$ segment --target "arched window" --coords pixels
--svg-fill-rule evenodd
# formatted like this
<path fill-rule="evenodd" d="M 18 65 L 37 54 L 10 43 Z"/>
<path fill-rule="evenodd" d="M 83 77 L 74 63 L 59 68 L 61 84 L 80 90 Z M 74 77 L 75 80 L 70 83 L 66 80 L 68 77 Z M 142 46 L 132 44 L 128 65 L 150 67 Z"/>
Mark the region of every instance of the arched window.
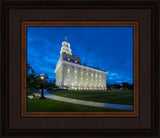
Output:
<path fill-rule="evenodd" d="M 77 82 L 75 82 L 74 84 L 76 87 L 77 83 Z"/>
<path fill-rule="evenodd" d="M 88 73 L 86 73 L 87 78 L 88 77 Z"/>
<path fill-rule="evenodd" d="M 77 70 L 75 70 L 75 75 L 77 75 Z"/>
<path fill-rule="evenodd" d="M 70 83 L 69 80 L 67 84 L 69 87 Z"/>
<path fill-rule="evenodd" d="M 69 74 L 70 73 L 70 69 L 67 69 L 67 73 Z"/>
<path fill-rule="evenodd" d="M 88 81 L 86 84 L 87 88 L 88 86 Z"/>

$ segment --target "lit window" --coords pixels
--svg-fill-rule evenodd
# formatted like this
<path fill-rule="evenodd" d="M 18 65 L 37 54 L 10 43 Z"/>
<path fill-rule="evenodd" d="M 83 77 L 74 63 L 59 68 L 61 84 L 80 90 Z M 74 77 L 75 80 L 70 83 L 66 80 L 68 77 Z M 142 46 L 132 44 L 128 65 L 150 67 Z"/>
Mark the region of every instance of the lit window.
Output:
<path fill-rule="evenodd" d="M 97 83 L 97 80 L 96 81 Z"/>
<path fill-rule="evenodd" d="M 93 74 L 91 74 L 91 77 L 93 77 Z"/>
<path fill-rule="evenodd" d="M 74 84 L 76 87 L 77 83 L 77 82 L 75 82 Z"/>
<path fill-rule="evenodd" d="M 77 88 L 74 89 L 77 90 Z"/>
<path fill-rule="evenodd" d="M 77 63 L 77 60 L 75 60 L 75 63 Z"/>
<path fill-rule="evenodd" d="M 68 76 L 68 79 L 70 79 L 70 76 Z"/>
<path fill-rule="evenodd" d="M 89 80 L 87 79 L 86 79 L 87 81 Z"/>
<path fill-rule="evenodd" d="M 91 87 L 93 87 L 93 83 L 91 83 Z"/>
<path fill-rule="evenodd" d="M 90 80 L 93 81 L 93 79 Z"/>
<path fill-rule="evenodd" d="M 88 73 L 86 73 L 86 76 L 88 76 Z"/>
<path fill-rule="evenodd" d="M 83 80 L 83 78 L 80 79 Z"/>
<path fill-rule="evenodd" d="M 77 77 L 74 78 L 77 79 Z"/>
<path fill-rule="evenodd" d="M 98 86 L 101 87 L 101 85 Z"/>
<path fill-rule="evenodd" d="M 97 79 L 97 75 L 96 73 L 96 77 Z"/>
<path fill-rule="evenodd" d="M 70 61 L 70 58 L 68 58 L 68 61 Z"/>
<path fill-rule="evenodd" d="M 102 81 L 100 80 L 99 80 L 100 82 Z"/>
<path fill-rule="evenodd" d="M 69 87 L 70 83 L 69 80 L 67 84 Z"/>
<path fill-rule="evenodd" d="M 86 83 L 86 86 L 88 86 L 88 83 Z"/>
<path fill-rule="evenodd" d="M 101 75 L 100 74 L 99 79 L 101 79 Z"/>
<path fill-rule="evenodd" d="M 97 88 L 97 83 L 96 86 Z"/>
<path fill-rule="evenodd" d="M 69 74 L 70 73 L 70 69 L 67 69 L 67 73 Z"/>
<path fill-rule="evenodd" d="M 81 76 L 83 76 L 83 72 L 81 72 Z"/>
<path fill-rule="evenodd" d="M 88 91 L 88 88 L 87 89 Z"/>
<path fill-rule="evenodd" d="M 83 82 L 81 82 L 81 86 L 83 86 Z"/>
<path fill-rule="evenodd" d="M 75 70 L 75 75 L 77 75 L 77 70 Z"/>

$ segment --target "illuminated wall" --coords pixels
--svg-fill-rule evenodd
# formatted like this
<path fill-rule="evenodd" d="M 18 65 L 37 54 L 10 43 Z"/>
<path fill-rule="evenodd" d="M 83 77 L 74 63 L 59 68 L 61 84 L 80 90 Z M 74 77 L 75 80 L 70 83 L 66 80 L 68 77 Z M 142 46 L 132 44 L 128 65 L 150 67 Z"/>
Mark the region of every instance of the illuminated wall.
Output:
<path fill-rule="evenodd" d="M 65 49 L 67 49 L 67 52 L 70 51 L 70 45 L 67 41 L 63 41 L 65 42 L 62 42 L 62 46 L 60 54 L 61 55 L 59 60 L 56 66 L 55 72 L 56 74 L 56 85 L 62 88 L 67 85 L 68 89 L 77 90 L 106 90 L 106 82 L 107 72 L 101 70 L 86 66 L 81 64 L 81 59 L 78 57 L 72 55 L 71 53 L 67 53 L 66 54 Z M 67 46 L 67 48 L 64 47 Z"/>

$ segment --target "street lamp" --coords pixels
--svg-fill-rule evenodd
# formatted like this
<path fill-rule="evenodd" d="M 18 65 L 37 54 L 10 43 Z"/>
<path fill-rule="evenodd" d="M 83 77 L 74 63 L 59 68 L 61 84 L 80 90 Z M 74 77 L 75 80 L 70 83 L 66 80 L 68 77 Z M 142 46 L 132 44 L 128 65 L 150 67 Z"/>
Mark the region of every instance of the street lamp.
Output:
<path fill-rule="evenodd" d="M 43 82 L 43 85 L 42 83 L 40 87 L 41 89 L 41 95 L 40 99 L 45 99 L 44 94 L 44 83 L 45 79 L 44 74 L 40 74 L 40 78 Z"/>
<path fill-rule="evenodd" d="M 44 80 L 44 76 L 40 76 L 41 80 Z"/>

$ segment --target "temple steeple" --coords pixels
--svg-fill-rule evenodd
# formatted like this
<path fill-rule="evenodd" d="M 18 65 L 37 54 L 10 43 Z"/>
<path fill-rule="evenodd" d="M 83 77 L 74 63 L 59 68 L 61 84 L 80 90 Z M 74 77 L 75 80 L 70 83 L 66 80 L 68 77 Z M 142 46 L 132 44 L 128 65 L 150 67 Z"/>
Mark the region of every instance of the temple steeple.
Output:
<path fill-rule="evenodd" d="M 65 41 L 62 42 L 62 46 L 61 49 L 60 54 L 65 53 L 70 54 L 68 55 L 72 55 L 70 47 L 70 43 L 67 42 L 67 37 L 65 37 Z"/>
<path fill-rule="evenodd" d="M 65 37 L 65 41 L 67 42 L 67 37 Z"/>

